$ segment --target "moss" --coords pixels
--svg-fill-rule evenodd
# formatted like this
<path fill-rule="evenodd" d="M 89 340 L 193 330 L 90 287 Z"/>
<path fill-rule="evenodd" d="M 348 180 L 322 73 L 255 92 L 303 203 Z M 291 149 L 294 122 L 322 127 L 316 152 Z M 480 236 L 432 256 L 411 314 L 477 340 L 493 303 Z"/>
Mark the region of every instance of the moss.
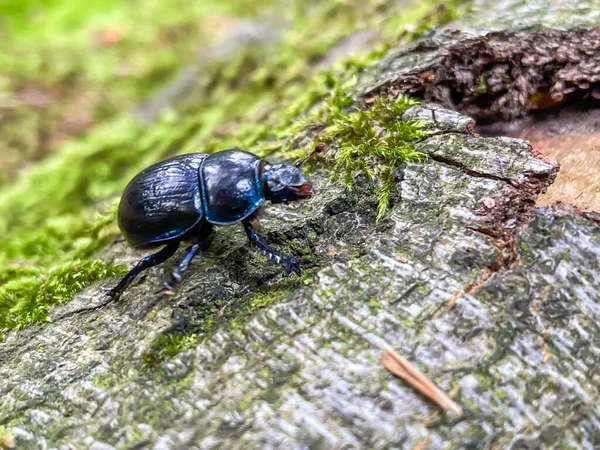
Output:
<path fill-rule="evenodd" d="M 247 410 L 252 404 L 252 399 L 251 399 L 244 397 L 238 402 L 237 409 L 239 412 L 243 412 Z"/>
<path fill-rule="evenodd" d="M 143 355 L 142 358 L 143 364 L 146 369 L 155 367 L 166 360 L 175 356 L 185 350 L 195 347 L 198 342 L 198 337 L 195 332 L 184 332 L 177 331 L 173 332 L 170 332 L 160 335 L 153 343 L 150 350 Z"/>
<path fill-rule="evenodd" d="M 375 313 L 381 309 L 382 305 L 380 301 L 378 301 L 375 297 L 371 297 L 368 302 L 368 305 Z"/>
<path fill-rule="evenodd" d="M 496 388 L 494 391 L 496 396 L 500 401 L 504 401 L 507 397 L 504 391 L 499 388 Z"/>
<path fill-rule="evenodd" d="M 382 373 L 378 375 L 379 384 L 381 389 L 385 391 L 389 389 L 390 378 L 389 374 L 385 373 Z"/>
<path fill-rule="evenodd" d="M 260 293 L 253 297 L 250 303 L 250 307 L 254 310 L 261 309 L 273 304 L 277 303 L 282 300 L 282 296 L 286 293 L 278 290 L 274 292 L 264 293 Z"/>
<path fill-rule="evenodd" d="M 94 281 L 110 277 L 123 275 L 126 269 L 113 266 L 97 260 L 78 260 L 55 267 L 43 275 L 34 275 L 20 278 L 9 282 L 0 287 L 0 340 L 8 329 L 21 329 L 35 322 L 44 321 L 51 306 L 68 302 L 79 291 Z"/>
<path fill-rule="evenodd" d="M 472 2 L 465 0 L 450 0 L 434 7 L 433 10 L 429 11 L 411 32 L 414 37 L 421 36 L 431 29 L 439 27 L 441 25 L 449 23 L 458 19 L 472 10 Z"/>
<path fill-rule="evenodd" d="M 44 1 L 32 0 L 7 0 L 0 4 L 0 28 L 2 35 L 0 42 L 0 85 L 10 102 L 10 111 L 2 117 L 2 139 L 0 143 L 0 160 L 4 181 L 11 181 L 18 167 L 22 167 L 28 158 L 37 160 L 57 149 L 65 137 L 75 137 L 102 121 L 113 118 L 134 107 L 142 99 L 169 80 L 179 68 L 195 60 L 198 46 L 222 38 L 235 19 L 257 16 L 274 2 L 223 1 L 209 0 L 200 3 L 180 4 L 150 0 L 129 1 L 119 0 L 74 2 L 69 0 Z"/>
<path fill-rule="evenodd" d="M 369 109 L 356 111 L 346 114 L 333 112 L 332 123 L 324 129 L 324 141 L 339 144 L 340 150 L 336 157 L 335 171 L 343 173 L 345 186 L 352 187 L 355 172 L 361 171 L 370 177 L 379 179 L 378 197 L 379 201 L 378 219 L 382 218 L 386 211 L 390 201 L 390 197 L 395 186 L 394 169 L 403 162 L 423 160 L 424 155 L 416 151 L 409 143 L 424 136 L 423 123 L 416 120 L 402 120 L 402 115 L 408 108 L 417 104 L 417 102 L 404 96 L 400 96 L 392 101 L 382 98 L 377 98 Z"/>

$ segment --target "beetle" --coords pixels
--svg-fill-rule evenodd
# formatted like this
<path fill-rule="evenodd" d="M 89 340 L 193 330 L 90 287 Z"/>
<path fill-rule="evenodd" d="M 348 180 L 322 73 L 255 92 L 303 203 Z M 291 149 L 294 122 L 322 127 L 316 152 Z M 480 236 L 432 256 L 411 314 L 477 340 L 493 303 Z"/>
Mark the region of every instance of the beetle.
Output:
<path fill-rule="evenodd" d="M 167 292 L 171 292 L 180 281 L 195 256 L 210 245 L 214 225 L 231 225 L 241 222 L 251 245 L 272 261 L 282 266 L 288 275 L 294 272 L 300 275 L 301 269 L 296 260 L 273 249 L 255 230 L 260 210 L 266 200 L 277 203 L 308 199 L 314 194 L 312 184 L 304 178 L 300 168 L 304 162 L 324 149 L 325 145 L 321 143 L 308 155 L 293 165 L 281 164 L 272 164 L 252 153 L 236 148 L 216 152 L 212 154 L 194 153 L 179 155 L 155 164 L 143 170 L 132 179 L 123 191 L 118 210 L 118 225 L 128 244 L 134 248 L 147 249 L 163 246 L 159 251 L 143 258 L 125 275 L 115 287 L 107 291 L 108 300 L 97 306 L 79 309 L 68 315 L 101 308 L 117 300 L 140 273 L 164 262 L 173 256 L 182 242 L 187 241 L 191 243 L 180 263 L 172 273 L 170 282 L 164 283 Z"/>

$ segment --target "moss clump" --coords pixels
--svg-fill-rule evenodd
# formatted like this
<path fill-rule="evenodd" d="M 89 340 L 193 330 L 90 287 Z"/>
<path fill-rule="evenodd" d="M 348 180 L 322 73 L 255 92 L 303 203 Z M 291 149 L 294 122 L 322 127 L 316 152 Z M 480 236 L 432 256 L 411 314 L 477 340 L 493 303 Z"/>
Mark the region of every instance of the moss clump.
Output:
<path fill-rule="evenodd" d="M 150 369 L 155 367 L 169 358 L 171 358 L 183 351 L 195 347 L 198 343 L 198 335 L 194 332 L 185 333 L 180 331 L 178 333 L 173 331 L 160 335 L 153 343 L 149 351 L 145 353 L 142 357 L 143 364 L 146 369 Z"/>
<path fill-rule="evenodd" d="M 51 306 L 68 302 L 75 294 L 92 282 L 109 277 L 115 277 L 124 274 L 125 269 L 113 266 L 97 260 L 80 260 L 55 267 L 43 275 L 36 275 L 20 278 L 9 282 L 0 287 L 0 341 L 5 331 L 12 329 L 21 329 L 35 322 L 44 321 Z"/>
<path fill-rule="evenodd" d="M 40 224 L 38 229 L 23 233 L 15 232 L 0 240 L 2 247 L 0 254 L 0 342 L 8 330 L 27 326 L 35 322 L 45 320 L 50 306 L 64 303 L 70 300 L 74 294 L 92 282 L 108 277 L 123 275 L 125 268 L 108 265 L 101 261 L 88 259 L 97 250 L 113 239 L 117 232 L 114 222 L 116 202 L 103 213 L 85 211 L 79 214 L 54 216 Z"/>
<path fill-rule="evenodd" d="M 346 114 L 337 111 L 333 114 L 330 125 L 324 129 L 324 142 L 334 143 L 340 147 L 336 157 L 335 176 L 343 173 L 345 186 L 352 187 L 355 173 L 359 171 L 378 180 L 378 220 L 383 217 L 389 205 L 391 195 L 395 186 L 393 171 L 400 163 L 423 160 L 424 155 L 413 148 L 411 142 L 424 136 L 423 123 L 417 120 L 402 120 L 402 116 L 408 108 L 418 103 L 414 100 L 403 95 L 392 101 L 382 98 L 377 98 L 369 109 L 356 111 Z"/>
<path fill-rule="evenodd" d="M 250 303 L 251 308 L 256 309 L 260 309 L 265 308 L 270 305 L 277 303 L 283 299 L 285 295 L 285 293 L 278 290 L 274 292 L 268 293 L 260 293 L 253 297 Z"/>
<path fill-rule="evenodd" d="M 376 314 L 382 307 L 382 306 L 381 302 L 376 299 L 375 297 L 371 297 L 368 301 L 368 305 Z"/>

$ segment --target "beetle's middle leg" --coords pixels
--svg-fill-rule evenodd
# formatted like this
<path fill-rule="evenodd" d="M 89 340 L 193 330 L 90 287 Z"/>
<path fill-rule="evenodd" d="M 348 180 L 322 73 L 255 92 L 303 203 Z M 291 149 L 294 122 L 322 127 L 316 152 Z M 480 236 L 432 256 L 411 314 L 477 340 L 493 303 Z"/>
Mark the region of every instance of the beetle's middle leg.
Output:
<path fill-rule="evenodd" d="M 213 231 L 213 227 L 210 223 L 202 222 L 187 235 L 187 239 L 191 239 L 193 243 L 187 250 L 185 255 L 171 275 L 171 281 L 163 283 L 166 293 L 171 293 L 175 287 L 182 279 L 184 274 L 188 269 L 191 262 L 197 255 L 200 251 L 207 249 L 210 245 L 214 236 Z"/>
<path fill-rule="evenodd" d="M 282 266 L 288 274 L 294 272 L 300 275 L 301 271 L 300 267 L 296 260 L 288 256 L 282 254 L 271 247 L 266 240 L 266 239 L 256 233 L 252 223 L 252 219 L 247 219 L 242 222 L 250 243 L 255 247 L 270 260 Z"/>
<path fill-rule="evenodd" d="M 164 286 L 167 291 L 173 291 L 175 286 L 182 280 L 184 274 L 187 270 L 191 261 L 198 253 L 201 249 L 201 243 L 194 243 L 188 250 L 184 257 L 179 264 L 176 269 L 172 272 L 170 281 L 164 283 Z"/>

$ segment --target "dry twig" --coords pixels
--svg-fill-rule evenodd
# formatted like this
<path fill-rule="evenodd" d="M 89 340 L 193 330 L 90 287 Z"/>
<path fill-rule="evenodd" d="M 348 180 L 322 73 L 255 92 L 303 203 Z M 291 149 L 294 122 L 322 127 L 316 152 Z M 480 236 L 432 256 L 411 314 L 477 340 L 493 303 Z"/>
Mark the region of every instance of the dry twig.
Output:
<path fill-rule="evenodd" d="M 442 408 L 452 412 L 459 416 L 463 414 L 462 408 L 452 400 L 411 363 L 389 347 L 384 348 L 383 364 L 386 369 L 393 374 L 401 378 L 418 392 L 427 397 Z"/>

